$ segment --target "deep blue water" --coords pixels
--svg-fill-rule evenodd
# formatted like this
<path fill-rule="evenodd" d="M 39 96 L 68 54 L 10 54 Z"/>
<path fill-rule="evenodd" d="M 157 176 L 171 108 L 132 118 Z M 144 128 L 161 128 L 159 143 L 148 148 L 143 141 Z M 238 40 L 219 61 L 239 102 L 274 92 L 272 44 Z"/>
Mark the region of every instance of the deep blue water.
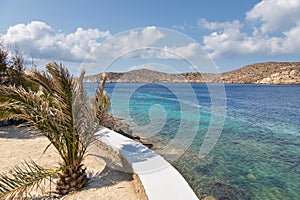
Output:
<path fill-rule="evenodd" d="M 122 118 L 130 124 L 136 134 L 151 138 L 158 147 L 158 151 L 169 160 L 184 176 L 199 196 L 212 195 L 220 199 L 300 199 L 300 85 L 257 85 L 225 84 L 224 89 L 226 96 L 217 96 L 223 92 L 214 93 L 213 97 L 206 84 L 196 83 L 189 84 L 183 83 L 171 83 L 161 84 L 107 83 L 106 89 L 112 98 L 111 113 L 117 117 Z M 199 148 L 204 142 L 206 134 L 209 129 L 218 131 L 216 127 L 209 127 L 213 118 L 220 122 L 224 121 L 217 143 L 207 156 L 199 159 Z M 170 143 L 179 135 L 183 136 L 177 138 L 183 141 L 187 140 L 188 148 L 182 147 L 177 142 L 172 147 L 175 152 L 164 151 L 164 147 Z M 96 84 L 89 83 L 85 85 L 90 95 L 95 90 Z M 226 102 L 225 107 L 220 106 L 214 107 L 214 102 Z M 211 114 L 214 108 L 221 110 L 223 109 L 227 112 Z M 177 146 L 184 149 L 184 153 L 175 151 Z M 175 160 L 168 154 L 178 154 Z"/>

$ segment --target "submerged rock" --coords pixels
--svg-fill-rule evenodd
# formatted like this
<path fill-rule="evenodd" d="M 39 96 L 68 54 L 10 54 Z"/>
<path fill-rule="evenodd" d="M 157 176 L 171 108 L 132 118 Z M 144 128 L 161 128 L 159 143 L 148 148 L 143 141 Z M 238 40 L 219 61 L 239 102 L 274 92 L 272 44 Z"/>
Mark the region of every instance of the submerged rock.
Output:
<path fill-rule="evenodd" d="M 249 173 L 248 175 L 247 173 L 247 178 L 251 180 L 256 180 L 257 179 L 257 175 L 253 174 L 254 173 Z"/>
<path fill-rule="evenodd" d="M 213 182 L 210 189 L 210 194 L 219 200 L 246 200 L 250 199 L 250 198 L 246 196 L 246 194 L 242 191 L 227 184 L 219 182 Z"/>

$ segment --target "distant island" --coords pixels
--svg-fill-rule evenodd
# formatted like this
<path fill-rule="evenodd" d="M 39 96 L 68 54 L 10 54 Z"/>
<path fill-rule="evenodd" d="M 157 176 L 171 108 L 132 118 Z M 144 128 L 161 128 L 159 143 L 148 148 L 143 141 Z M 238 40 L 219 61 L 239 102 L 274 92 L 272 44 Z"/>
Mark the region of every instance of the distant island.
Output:
<path fill-rule="evenodd" d="M 162 72 L 154 71 L 147 69 L 140 69 L 122 73 L 110 72 L 106 72 L 107 78 L 107 82 L 196 82 L 219 83 L 231 83 L 254 84 L 300 84 L 300 62 L 266 62 L 264 63 L 259 63 L 248 65 L 236 70 L 219 74 L 210 74 L 198 72 L 190 72 L 178 74 L 171 74 Z M 86 76 L 84 80 L 86 82 L 99 82 L 101 78 L 101 74 L 95 74 L 97 75 Z"/>

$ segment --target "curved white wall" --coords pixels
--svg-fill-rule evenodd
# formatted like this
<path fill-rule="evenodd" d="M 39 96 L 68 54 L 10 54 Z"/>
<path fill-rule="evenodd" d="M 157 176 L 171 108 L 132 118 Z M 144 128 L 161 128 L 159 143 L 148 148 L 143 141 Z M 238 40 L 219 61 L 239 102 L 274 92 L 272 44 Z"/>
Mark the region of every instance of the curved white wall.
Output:
<path fill-rule="evenodd" d="M 96 134 L 106 134 L 98 139 L 111 147 L 116 151 L 132 166 L 133 172 L 137 174 L 144 188 L 146 194 L 149 200 L 199 200 L 195 194 L 186 181 L 178 171 L 170 164 L 166 160 L 156 153 L 143 145 L 119 134 L 107 128 L 104 128 Z"/>

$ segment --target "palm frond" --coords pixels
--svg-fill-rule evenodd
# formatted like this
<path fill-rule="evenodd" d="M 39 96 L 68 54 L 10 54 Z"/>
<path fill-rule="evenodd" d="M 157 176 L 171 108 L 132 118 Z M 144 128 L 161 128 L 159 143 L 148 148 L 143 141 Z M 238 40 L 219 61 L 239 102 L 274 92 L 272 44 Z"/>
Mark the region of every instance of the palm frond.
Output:
<path fill-rule="evenodd" d="M 94 104 L 96 105 L 97 109 L 97 117 L 99 121 L 100 125 L 101 124 L 104 117 L 106 117 L 106 112 L 107 114 L 110 104 L 110 99 L 108 95 L 104 89 L 106 80 L 106 75 L 104 72 L 102 75 L 101 83 L 98 88 L 96 92 L 95 98 L 94 101 L 95 101 Z"/>
<path fill-rule="evenodd" d="M 82 159 L 88 146 L 94 141 L 95 137 L 94 133 L 96 132 L 99 127 L 98 125 L 97 112 L 97 108 L 95 104 L 89 99 L 83 85 L 83 80 L 85 72 L 83 70 L 80 76 L 76 81 L 74 89 L 73 98 L 73 106 L 76 131 L 78 132 L 80 139 L 80 147 L 82 150 L 80 156 Z"/>
<path fill-rule="evenodd" d="M 30 91 L 26 91 L 23 87 L 5 86 L 0 86 L 0 90 L 2 94 L 0 97 L 0 102 L 4 102 L 0 104 L 0 109 L 1 113 L 0 118 L 3 119 L 7 119 L 11 118 L 18 119 L 22 119 L 27 121 L 27 125 L 34 127 L 39 130 L 42 134 L 46 136 L 55 147 L 63 158 L 67 156 L 67 152 L 63 148 L 64 141 L 62 139 L 61 134 L 63 134 L 64 126 L 59 122 L 67 116 L 63 111 L 52 106 L 49 106 L 51 102 L 46 100 L 42 98 L 37 93 Z"/>
<path fill-rule="evenodd" d="M 21 118 L 27 120 L 29 125 L 34 126 L 47 136 L 50 141 L 57 144 L 56 147 L 58 151 L 65 151 L 62 156 L 65 158 L 71 157 L 69 150 L 78 136 L 74 127 L 74 120 L 72 112 L 72 100 L 73 80 L 66 70 L 62 66 L 55 63 L 47 64 L 48 74 L 36 72 L 32 75 L 31 80 L 41 85 L 43 91 L 42 94 L 26 90 L 22 88 L 17 88 L 13 86 L 4 87 L 0 87 L 1 94 L 0 102 L 6 102 L 1 105 L 3 109 L 5 106 L 7 113 L 2 115 L 6 118 L 11 111 L 17 111 L 10 117 Z"/>
<path fill-rule="evenodd" d="M 88 147 L 95 139 L 95 133 L 99 127 L 99 123 L 105 116 L 110 104 L 109 97 L 104 89 L 106 78 L 104 73 L 101 84 L 99 86 L 94 99 L 90 100 L 87 95 L 83 85 L 84 70 L 78 79 L 73 78 L 62 64 L 51 63 L 46 66 L 47 72 L 41 72 L 35 71 L 31 75 L 27 75 L 27 79 L 36 85 L 40 86 L 39 91 L 34 91 L 20 87 L 10 86 L 0 86 L 0 119 L 7 119 L 12 118 L 25 120 L 30 127 L 35 127 L 41 134 L 45 135 L 56 149 L 63 161 L 60 165 L 62 169 L 74 166 L 79 166 L 80 170 L 82 161 Z M 3 174 L 2 180 L 13 180 Z M 8 185 L 2 185 L 4 193 Z M 16 167 L 14 172 L 19 172 Z M 23 174 L 21 170 L 18 174 Z"/>
<path fill-rule="evenodd" d="M 29 192 L 36 187 L 40 187 L 39 186 L 43 180 L 48 179 L 55 174 L 60 171 L 60 169 L 54 170 L 52 170 L 46 169 L 38 165 L 38 164 L 31 160 L 31 161 L 27 162 L 25 161 L 22 168 L 18 166 L 13 167 L 13 169 L 8 173 L 4 174 L 0 174 L 0 198 L 4 198 L 5 197 L 9 199 L 13 199 L 18 196 L 21 196 Z"/>
<path fill-rule="evenodd" d="M 53 94 L 53 88 L 55 88 L 55 84 L 53 80 L 49 74 L 45 72 L 41 72 L 36 70 L 34 71 L 33 71 L 32 75 L 29 75 L 25 76 L 26 79 L 31 82 L 40 86 L 43 90 L 42 92 L 45 94 Z"/>

